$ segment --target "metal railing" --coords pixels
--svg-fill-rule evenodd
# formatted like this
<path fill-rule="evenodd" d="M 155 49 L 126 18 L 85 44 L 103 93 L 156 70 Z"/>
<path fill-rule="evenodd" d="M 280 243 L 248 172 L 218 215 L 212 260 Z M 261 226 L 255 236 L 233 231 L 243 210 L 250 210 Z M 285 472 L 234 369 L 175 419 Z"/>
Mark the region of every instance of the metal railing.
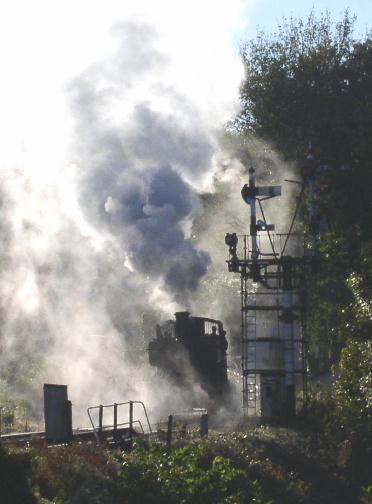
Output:
<path fill-rule="evenodd" d="M 114 438 L 121 430 L 128 426 L 128 432 L 130 441 L 132 441 L 135 424 L 139 426 L 143 434 L 145 433 L 142 423 L 139 419 L 134 420 L 133 413 L 133 406 L 138 403 L 142 408 L 147 422 L 149 434 L 152 434 L 152 429 L 144 403 L 141 401 L 126 401 L 126 402 L 95 406 L 87 408 L 87 413 L 97 441 L 100 442 L 104 431 L 112 431 Z M 125 422 L 118 422 L 118 409 L 124 406 L 129 406 L 129 413 L 128 411 L 129 419 Z M 109 410 L 112 412 L 113 422 L 109 424 L 104 424 L 104 410 Z M 91 414 L 94 410 L 98 410 L 98 425 L 95 425 Z"/>
<path fill-rule="evenodd" d="M 165 443 L 168 451 L 171 450 L 174 438 L 182 439 L 188 437 L 187 426 L 193 425 L 199 425 L 199 433 L 201 438 L 208 436 L 208 413 L 206 408 L 194 408 L 192 411 L 188 410 L 175 413 L 169 415 L 167 421 L 158 423 L 158 433 L 161 429 L 161 424 L 165 424 L 166 431 L 162 433 L 165 434 Z"/>

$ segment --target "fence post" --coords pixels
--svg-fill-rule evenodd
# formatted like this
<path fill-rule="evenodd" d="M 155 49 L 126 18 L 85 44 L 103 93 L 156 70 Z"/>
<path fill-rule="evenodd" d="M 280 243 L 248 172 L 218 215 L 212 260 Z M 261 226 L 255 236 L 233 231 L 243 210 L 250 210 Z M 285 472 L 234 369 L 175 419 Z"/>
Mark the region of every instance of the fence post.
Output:
<path fill-rule="evenodd" d="M 129 431 L 130 437 L 130 446 L 132 450 L 133 444 L 133 401 L 129 401 L 129 427 L 130 433 Z"/>
<path fill-rule="evenodd" d="M 67 426 L 68 434 L 67 436 L 69 441 L 72 441 L 73 437 L 73 432 L 72 413 L 72 404 L 70 400 L 68 400 L 66 404 L 67 418 L 68 428 Z"/>
<path fill-rule="evenodd" d="M 100 441 L 102 440 L 103 422 L 103 405 L 99 405 L 99 420 L 98 433 Z"/>
<path fill-rule="evenodd" d="M 117 403 L 114 403 L 113 408 L 114 408 L 113 415 L 113 427 L 114 431 L 113 433 L 114 439 L 116 442 L 117 434 Z"/>
<path fill-rule="evenodd" d="M 113 427 L 115 431 L 117 428 L 117 403 L 114 403 L 114 412 Z"/>
<path fill-rule="evenodd" d="M 168 420 L 167 433 L 167 437 L 166 441 L 167 445 L 167 450 L 170 451 L 172 442 L 172 437 L 173 419 L 173 415 L 169 415 Z"/>
<path fill-rule="evenodd" d="M 200 437 L 203 437 L 208 436 L 208 414 L 202 414 L 200 420 Z"/>

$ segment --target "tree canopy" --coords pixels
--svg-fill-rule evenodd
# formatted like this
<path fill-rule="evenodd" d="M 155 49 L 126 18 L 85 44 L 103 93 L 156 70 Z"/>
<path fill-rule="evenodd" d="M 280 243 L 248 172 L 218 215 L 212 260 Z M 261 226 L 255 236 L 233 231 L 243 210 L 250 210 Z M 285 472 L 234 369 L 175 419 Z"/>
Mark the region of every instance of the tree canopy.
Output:
<path fill-rule="evenodd" d="M 372 301 L 372 294 L 369 281 L 372 277 L 372 166 L 372 36 L 368 32 L 362 40 L 354 35 L 355 18 L 346 11 L 340 22 L 334 23 L 327 12 L 318 17 L 312 11 L 306 20 L 283 20 L 274 34 L 258 33 L 256 38 L 242 45 L 242 55 L 245 67 L 245 78 L 241 88 L 242 109 L 234 124 L 236 131 L 242 135 L 253 134 L 267 141 L 279 151 L 284 158 L 296 162 L 300 172 L 309 140 L 313 146 L 315 156 L 324 169 L 317 171 L 315 182 L 317 210 L 321 229 L 320 251 L 328 260 L 315 284 L 313 292 L 313 315 L 309 324 L 314 340 L 323 340 L 331 344 L 344 341 L 349 337 L 372 338 L 372 318 L 366 308 Z"/>
<path fill-rule="evenodd" d="M 246 75 L 241 91 L 243 108 L 236 125 L 243 131 L 250 130 L 274 143 L 279 150 L 292 159 L 303 155 L 303 143 L 312 140 L 323 162 L 342 163 L 360 163 L 369 142 L 365 142 L 371 129 L 372 107 L 372 42 L 368 35 L 364 41 L 357 41 L 353 36 L 354 19 L 346 12 L 343 20 L 334 25 L 328 13 L 317 19 L 312 12 L 307 20 L 284 20 L 274 35 L 268 36 L 260 32 L 256 39 L 245 44 L 242 49 Z"/>

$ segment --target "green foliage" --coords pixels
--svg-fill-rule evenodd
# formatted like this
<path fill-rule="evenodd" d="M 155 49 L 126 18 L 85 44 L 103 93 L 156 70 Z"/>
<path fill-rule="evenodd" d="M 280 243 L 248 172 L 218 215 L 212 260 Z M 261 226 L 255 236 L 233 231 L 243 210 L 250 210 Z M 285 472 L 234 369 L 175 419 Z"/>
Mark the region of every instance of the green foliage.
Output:
<path fill-rule="evenodd" d="M 362 339 L 370 339 L 372 335 L 372 329 L 371 325 L 372 319 L 372 240 L 368 240 L 361 246 L 360 260 L 358 263 L 357 268 L 349 275 L 347 283 L 349 288 L 353 295 L 352 309 L 355 316 L 355 324 L 356 329 L 354 332 L 358 333 Z"/>
<path fill-rule="evenodd" d="M 319 436 L 331 433 L 333 438 L 336 436 L 339 431 L 339 423 L 337 422 L 335 413 L 336 409 L 336 402 L 331 389 L 324 385 L 317 385 L 316 389 L 312 391 L 309 395 L 304 418 L 305 424 L 310 431 L 313 437 L 313 442 L 317 441 Z"/>
<path fill-rule="evenodd" d="M 48 448 L 42 443 L 33 441 L 28 449 L 15 452 L 3 452 L 7 468 L 5 475 L 17 483 L 12 486 L 12 493 L 0 493 L 1 502 L 5 504 L 31 503 L 46 504 L 183 504 L 189 503 L 246 504 L 325 504 L 331 502 L 350 504 L 357 502 L 357 493 L 334 474 L 333 454 L 318 451 L 313 454 L 308 450 L 307 437 L 288 430 L 262 427 L 242 432 L 214 434 L 200 442 L 193 438 L 167 453 L 163 445 L 153 444 L 148 448 L 141 442 L 137 442 L 132 453 L 125 453 L 120 450 L 110 451 L 102 447 L 78 444 Z M 365 485 L 365 495 L 368 496 L 368 481 Z M 19 501 L 16 492 L 21 492 Z"/>
<path fill-rule="evenodd" d="M 154 487 L 158 487 L 160 495 L 153 502 L 193 503 L 216 502 L 243 502 L 243 497 L 249 495 L 249 484 L 243 471 L 235 468 L 229 459 L 213 454 L 203 442 L 199 445 L 187 445 L 177 449 L 169 454 L 164 453 L 162 448 L 155 447 L 148 453 L 136 450 L 130 457 L 124 455 L 124 469 L 122 475 L 128 485 L 133 478 L 133 473 L 151 475 L 148 495 L 141 493 L 146 491 L 146 486 L 141 485 L 141 489 L 136 490 L 141 492 L 136 502 L 140 502 L 154 493 Z"/>
<path fill-rule="evenodd" d="M 36 500 L 30 488 L 28 477 L 31 465 L 31 460 L 27 453 L 8 453 L 0 447 L 0 502 L 6 504 L 36 504 Z"/>
<path fill-rule="evenodd" d="M 363 487 L 362 492 L 362 498 L 361 496 L 360 502 L 363 504 L 372 504 L 372 485 L 368 485 L 368 486 Z"/>
<path fill-rule="evenodd" d="M 292 159 L 300 159 L 303 155 L 304 144 L 311 138 L 321 154 L 322 162 L 336 162 L 335 155 L 338 152 L 338 162 L 343 164 L 351 160 L 350 120 L 359 120 L 361 109 L 360 99 L 357 92 L 361 86 L 362 79 L 365 100 L 371 100 L 372 94 L 368 89 L 369 75 L 364 76 L 361 70 L 369 64 L 369 43 L 358 47 L 352 35 L 354 19 L 346 12 L 342 21 L 334 25 L 328 13 L 322 15 L 317 19 L 313 11 L 307 20 L 285 19 L 274 35 L 268 36 L 262 32 L 258 34 L 257 39 L 247 43 L 242 50 L 246 71 L 246 78 L 241 89 L 243 109 L 237 123 L 243 131 L 249 130 L 274 143 L 278 149 Z"/>
<path fill-rule="evenodd" d="M 350 340 L 342 352 L 339 369 L 339 375 L 334 387 L 334 394 L 338 412 L 342 428 L 348 431 L 352 430 L 359 434 L 362 441 L 368 443 L 372 449 L 372 341 L 359 342 L 354 340 Z"/>
<path fill-rule="evenodd" d="M 312 393 L 308 407 L 308 423 L 316 430 L 325 432 L 334 439 L 341 440 L 351 433 L 356 433 L 367 448 L 371 448 L 372 442 L 372 341 L 363 341 L 349 340 L 341 353 L 341 358 L 337 370 L 338 374 L 332 389 L 325 387 L 320 387 Z"/>
<path fill-rule="evenodd" d="M 3 432 L 26 431 L 31 425 L 37 430 L 36 424 L 40 421 L 40 414 L 36 405 L 40 403 L 41 396 L 40 383 L 35 378 L 41 371 L 40 357 L 36 354 L 28 353 L 24 354 L 22 350 L 12 351 L 14 355 L 12 359 L 6 358 L 4 363 L 0 371 L 0 405 L 2 408 L 2 428 Z M 23 398 L 18 395 L 23 391 L 24 393 Z"/>
<path fill-rule="evenodd" d="M 134 503 L 159 504 L 202 503 L 209 502 L 238 504 L 243 503 L 272 504 L 265 499 L 259 482 L 255 479 L 251 479 L 243 469 L 237 467 L 233 460 L 218 453 L 218 449 L 206 441 L 199 444 L 187 444 L 167 453 L 162 445 L 153 445 L 149 450 L 139 442 L 131 453 L 117 452 L 108 452 L 91 447 L 77 445 L 50 450 L 40 447 L 34 449 L 34 462 L 33 485 L 38 498 L 59 503 L 89 504 Z"/>
<path fill-rule="evenodd" d="M 312 394 L 308 406 L 306 422 L 312 433 L 313 440 L 319 450 L 319 442 L 326 446 L 328 451 L 333 453 L 340 469 L 344 471 L 349 478 L 364 483 L 370 482 L 370 468 L 372 464 L 372 341 L 363 341 L 349 340 L 342 351 L 336 380 L 333 389 L 325 388 L 320 388 Z"/>
<path fill-rule="evenodd" d="M 38 497 L 52 501 L 58 504 L 74 503 L 79 504 L 98 504 L 105 503 L 109 504 L 119 502 L 124 495 L 116 477 L 119 466 L 109 459 L 103 451 L 90 446 L 73 445 L 49 450 L 42 446 L 33 447 L 33 486 Z"/>

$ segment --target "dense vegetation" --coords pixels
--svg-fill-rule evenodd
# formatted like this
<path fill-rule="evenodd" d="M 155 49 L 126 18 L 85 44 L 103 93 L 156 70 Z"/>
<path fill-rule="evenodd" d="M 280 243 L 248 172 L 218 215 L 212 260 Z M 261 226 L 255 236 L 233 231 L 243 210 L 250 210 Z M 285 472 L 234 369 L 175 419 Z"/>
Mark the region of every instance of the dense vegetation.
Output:
<path fill-rule="evenodd" d="M 227 434 L 212 434 L 209 439 L 200 440 L 194 438 L 183 440 L 168 453 L 162 444 L 154 444 L 148 449 L 140 442 L 130 454 L 119 450 L 111 451 L 91 445 L 79 445 L 51 448 L 33 444 L 26 450 L 13 450 L 10 454 L 0 450 L 0 493 L 3 504 L 95 504 L 163 504 L 204 504 L 208 503 L 219 504 L 291 504 L 368 503 L 370 488 L 365 487 L 361 492 L 347 480 L 349 466 L 345 458 L 329 452 L 327 446 L 322 443 L 314 449 L 311 435 L 299 435 L 286 430 L 263 427 L 253 430 L 244 430 Z"/>

